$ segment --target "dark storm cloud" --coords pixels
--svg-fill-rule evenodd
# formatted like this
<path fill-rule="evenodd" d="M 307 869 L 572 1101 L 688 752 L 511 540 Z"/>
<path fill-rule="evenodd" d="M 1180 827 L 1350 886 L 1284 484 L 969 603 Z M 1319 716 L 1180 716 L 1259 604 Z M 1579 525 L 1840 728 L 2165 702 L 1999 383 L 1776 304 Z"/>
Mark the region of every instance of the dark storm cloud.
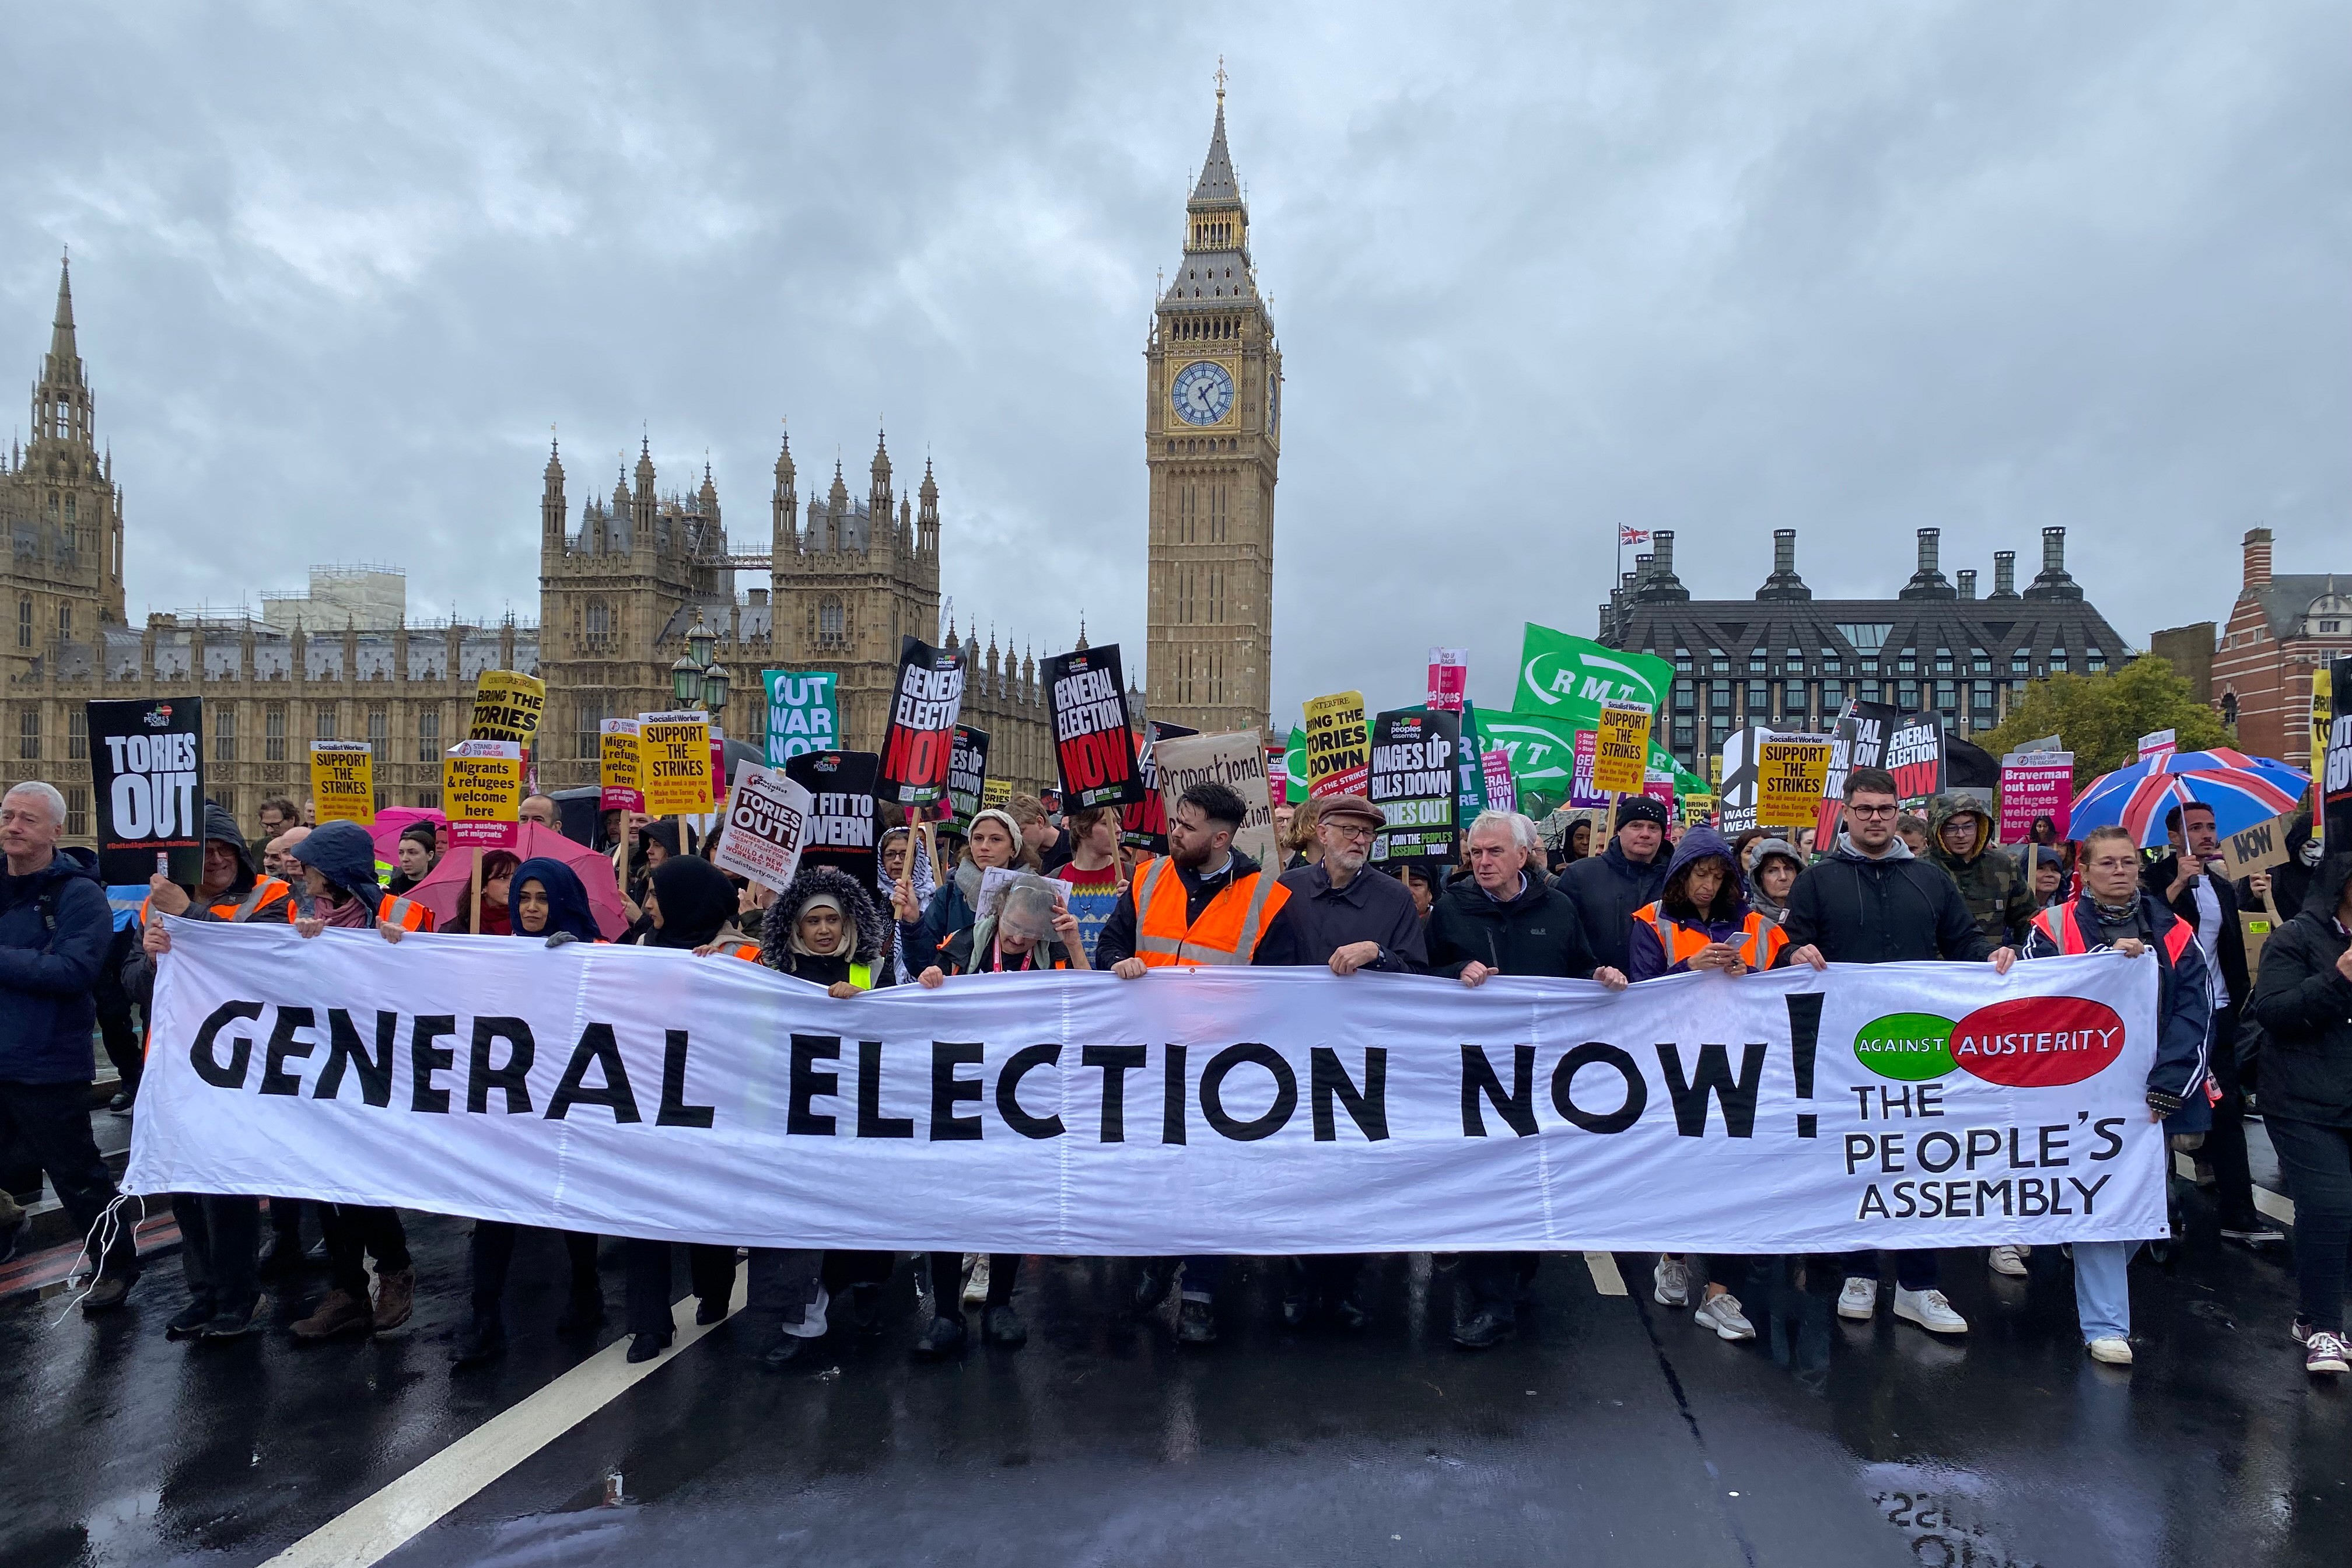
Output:
<path fill-rule="evenodd" d="M 2271 523 L 2287 569 L 2338 565 L 2346 506 L 2352 74 L 2328 7 L 1591 7 L 1439 13 L 801 9 L 26 11 L 12 19 L 12 89 L 0 102 L 0 357 L 28 378 L 45 342 L 58 245 L 74 246 L 82 341 L 128 499 L 133 613 L 299 585 L 306 562 L 388 560 L 409 568 L 413 614 L 534 609 L 537 479 L 550 423 L 560 425 L 575 510 L 647 431 L 666 487 L 697 479 L 707 449 L 734 537 L 763 542 L 778 418 L 789 416 L 804 497 L 840 458 L 860 494 L 881 418 L 903 489 L 932 454 L 944 494 L 948 587 L 965 617 L 1058 648 L 1083 611 L 1095 638 L 1143 642 L 1141 359 L 1155 271 L 1176 258 L 1188 176 L 1205 147 L 1216 55 L 1232 68 L 1231 133 L 1288 373 L 1278 541 L 1276 710 L 1343 685 L 1393 702 L 1416 691 L 1428 643 L 1471 646 L 1474 694 L 1502 695 L 1521 618 L 1590 632 L 1620 522 L 1679 530 L 1681 574 L 1698 594 L 1748 594 L 1769 568 L 1769 531 L 1792 525 L 1817 593 L 1883 593 L 1907 574 L 1914 527 L 1942 526 L 1947 572 L 2068 525 L 2074 572 L 2127 635 L 2225 613 L 2242 527 Z"/>

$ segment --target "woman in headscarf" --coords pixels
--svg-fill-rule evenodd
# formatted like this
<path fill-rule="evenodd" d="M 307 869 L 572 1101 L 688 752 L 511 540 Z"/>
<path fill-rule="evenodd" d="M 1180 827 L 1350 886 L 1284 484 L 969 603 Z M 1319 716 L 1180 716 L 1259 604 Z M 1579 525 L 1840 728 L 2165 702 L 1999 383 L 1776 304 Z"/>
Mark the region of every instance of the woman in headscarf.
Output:
<path fill-rule="evenodd" d="M 952 938 L 934 954 L 920 954 L 927 962 L 918 979 L 926 989 L 939 987 L 949 975 L 976 973 L 1020 973 L 1039 970 L 1083 970 L 1090 968 L 1076 920 L 1053 891 L 1034 882 L 1024 882 L 1005 890 L 1000 910 Z M 969 1337 L 959 1298 L 962 1254 L 942 1251 L 929 1255 L 934 1314 L 912 1350 L 919 1359 L 941 1359 L 961 1351 Z M 987 1256 L 985 1274 L 974 1266 L 982 1297 L 982 1336 L 991 1343 L 1015 1349 L 1025 1343 L 1026 1328 L 1012 1301 L 1022 1258 L 1017 1253 Z"/>
<path fill-rule="evenodd" d="M 426 877 L 437 862 L 439 856 L 436 829 L 430 820 L 420 820 L 402 828 L 396 846 L 396 870 L 387 885 L 387 890 L 396 896 L 404 896 Z"/>
<path fill-rule="evenodd" d="M 676 950 L 746 953 L 756 951 L 736 923 L 739 897 L 726 875 L 709 862 L 696 857 L 674 856 L 662 858 L 652 869 L 643 904 L 649 927 L 635 940 L 638 945 Z M 626 1243 L 626 1312 L 632 1341 L 626 1358 L 634 1363 L 651 1360 L 673 1342 L 674 1330 L 670 1299 L 670 1243 L 631 1237 Z M 691 1244 L 688 1247 L 689 1278 L 698 1300 L 697 1323 L 709 1325 L 726 1318 L 733 1288 L 735 1248 L 732 1245 Z"/>
<path fill-rule="evenodd" d="M 546 857 L 521 861 L 509 879 L 512 935 L 554 947 L 602 940 L 583 885 L 568 865 Z M 459 1367 L 483 1364 L 503 1354 L 507 1342 L 500 1308 L 516 1243 L 522 1227 L 509 1223 L 477 1220 L 469 1245 L 471 1320 L 460 1333 L 451 1359 Z M 561 1231 L 570 1268 L 568 1300 L 554 1323 L 559 1335 L 592 1332 L 604 1318 L 604 1306 L 597 1269 L 597 1237 L 592 1234 Z"/>
<path fill-rule="evenodd" d="M 1592 823 L 1590 817 L 1580 817 L 1570 826 L 1565 838 L 1566 861 L 1570 864 L 1590 857 L 1592 834 Z"/>
<path fill-rule="evenodd" d="M 1711 827 L 1695 826 L 1675 846 L 1660 899 L 1633 913 L 1629 952 L 1631 978 L 1637 983 L 1669 974 L 1709 970 L 1732 977 L 1768 971 L 1788 940 L 1777 922 L 1748 903 L 1746 885 L 1729 845 Z M 1723 1283 L 1709 1277 L 1695 1317 L 1726 1341 L 1752 1340 L 1757 1336 L 1738 1300 Z M 1680 1307 L 1689 1304 L 1690 1269 L 1683 1255 L 1662 1254 L 1654 1275 L 1654 1298 L 1661 1306 Z M 1748 1273 L 1757 1273 L 1753 1258 Z"/>
<path fill-rule="evenodd" d="M 291 1330 L 299 1339 L 313 1342 L 342 1334 L 386 1331 L 405 1322 L 413 1312 L 415 1273 L 401 1219 L 394 1208 L 321 1203 L 322 1229 L 331 1268 L 331 1289 Z M 354 822 L 322 824 L 285 853 L 299 870 L 301 886 L 287 907 L 299 933 L 312 938 L 327 928 L 377 929 L 391 942 L 428 921 L 421 908 L 386 895 L 375 881 L 375 851 L 368 832 Z M 363 1254 L 375 1257 L 376 1274 L 373 1301 Z"/>
<path fill-rule="evenodd" d="M 1750 843 L 1746 855 L 1749 907 L 1776 925 L 1785 923 L 1787 898 L 1803 867 L 1800 853 L 1790 842 L 1778 837 L 1764 837 Z"/>
<path fill-rule="evenodd" d="M 803 868 L 766 909 L 758 961 L 784 974 L 824 987 L 835 999 L 846 999 L 894 984 L 896 978 L 886 924 L 876 900 L 848 874 L 831 866 Z M 748 1308 L 775 1321 L 775 1332 L 761 1360 L 771 1370 L 785 1370 L 826 1329 L 830 1290 L 844 1291 L 851 1322 L 862 1333 L 878 1328 L 880 1288 L 892 1272 L 896 1255 L 887 1252 L 825 1251 L 754 1247 L 750 1256 Z"/>

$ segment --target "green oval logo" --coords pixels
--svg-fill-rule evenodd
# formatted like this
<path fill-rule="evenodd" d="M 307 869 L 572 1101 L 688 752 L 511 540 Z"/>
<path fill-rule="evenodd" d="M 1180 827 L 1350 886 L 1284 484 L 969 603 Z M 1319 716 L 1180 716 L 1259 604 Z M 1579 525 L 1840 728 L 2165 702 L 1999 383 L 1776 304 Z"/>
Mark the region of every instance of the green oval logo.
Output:
<path fill-rule="evenodd" d="M 1880 1077 L 1916 1082 L 1958 1071 L 1950 1046 L 1954 1025 L 1951 1019 L 1926 1013 L 1897 1013 L 1874 1019 L 1859 1032 L 1853 1045 L 1859 1063 Z"/>

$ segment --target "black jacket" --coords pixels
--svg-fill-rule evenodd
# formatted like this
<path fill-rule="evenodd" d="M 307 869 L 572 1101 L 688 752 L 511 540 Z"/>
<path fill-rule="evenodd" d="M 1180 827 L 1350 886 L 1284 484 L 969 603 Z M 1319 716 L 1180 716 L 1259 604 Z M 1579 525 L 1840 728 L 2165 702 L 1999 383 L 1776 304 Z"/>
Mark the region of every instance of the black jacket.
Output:
<path fill-rule="evenodd" d="M 2209 873 L 2205 879 L 2216 892 L 2221 917 L 2210 959 L 2217 962 L 2232 1006 L 2242 1012 L 2252 989 L 2241 920 L 2241 902 L 2236 887 L 2229 879 Z M 2177 872 L 2178 855 L 2168 855 L 2143 868 L 2143 888 L 2161 902 Z M 2166 905 L 2195 931 L 2199 923 L 2194 885 Z"/>
<path fill-rule="evenodd" d="M 0 1080 L 28 1084 L 89 1083 L 94 1077 L 95 984 L 113 943 L 112 912 L 95 867 L 82 852 L 60 847 L 46 869 L 20 878 L 0 867 Z"/>
<path fill-rule="evenodd" d="M 1507 975 L 1591 979 L 1598 964 L 1574 902 L 1530 871 L 1525 888 L 1507 903 L 1489 898 L 1473 879 L 1452 884 L 1433 905 L 1428 924 L 1429 972 L 1455 977 L 1473 960 Z"/>
<path fill-rule="evenodd" d="M 2314 874 L 2304 910 L 2274 930 L 2264 943 L 2251 1012 L 2264 1032 L 2262 1099 L 2264 1114 L 2336 1127 L 2352 1127 L 2352 984 L 2334 967 L 2348 943 L 2334 912 L 2347 878 L 2352 878 L 2352 854 L 2332 853 Z"/>
<path fill-rule="evenodd" d="M 1366 968 L 1391 973 L 1416 973 L 1425 963 L 1426 949 L 1422 924 L 1410 891 L 1399 879 L 1366 866 L 1342 888 L 1334 888 L 1323 862 L 1286 871 L 1279 879 L 1290 896 L 1280 916 L 1295 949 L 1286 958 L 1260 961 L 1309 966 L 1327 963 L 1339 948 L 1367 940 L 1381 946 L 1381 956 Z"/>
<path fill-rule="evenodd" d="M 1912 857 L 1898 838 L 1879 859 L 1862 856 L 1841 838 L 1834 853 L 1803 871 L 1790 889 L 1784 929 L 1790 941 L 1779 962 L 1785 966 L 1798 949 L 1812 944 L 1832 963 L 1877 963 L 1937 960 L 1975 961 L 1989 958 L 1995 945 L 1981 933 L 1952 877 L 1934 864 Z"/>
<path fill-rule="evenodd" d="M 1556 888 L 1571 900 L 1581 921 L 1584 937 L 1597 963 L 1629 973 L 1632 920 L 1634 913 L 1661 896 L 1665 882 L 1668 850 L 1662 847 L 1659 856 L 1646 865 L 1628 861 L 1613 837 L 1602 853 L 1574 862 L 1561 873 Z"/>

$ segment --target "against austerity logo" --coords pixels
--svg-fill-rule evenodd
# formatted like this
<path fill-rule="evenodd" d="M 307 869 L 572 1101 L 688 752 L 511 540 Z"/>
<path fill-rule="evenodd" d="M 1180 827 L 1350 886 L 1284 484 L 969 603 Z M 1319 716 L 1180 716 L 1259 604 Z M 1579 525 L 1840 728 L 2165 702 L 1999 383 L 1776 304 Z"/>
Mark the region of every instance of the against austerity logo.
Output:
<path fill-rule="evenodd" d="M 1874 1020 L 1856 1034 L 1853 1049 L 1861 1065 L 1880 1077 L 1905 1081 L 1925 1080 L 1959 1069 L 1990 1082 L 2021 1088 L 2062 1087 L 2091 1079 L 2118 1058 L 2124 1044 L 2124 1026 L 2118 1015 L 2105 1004 L 2076 997 L 2016 997 L 1976 1010 L 1957 1022 L 1927 1013 L 1895 1013 Z"/>

